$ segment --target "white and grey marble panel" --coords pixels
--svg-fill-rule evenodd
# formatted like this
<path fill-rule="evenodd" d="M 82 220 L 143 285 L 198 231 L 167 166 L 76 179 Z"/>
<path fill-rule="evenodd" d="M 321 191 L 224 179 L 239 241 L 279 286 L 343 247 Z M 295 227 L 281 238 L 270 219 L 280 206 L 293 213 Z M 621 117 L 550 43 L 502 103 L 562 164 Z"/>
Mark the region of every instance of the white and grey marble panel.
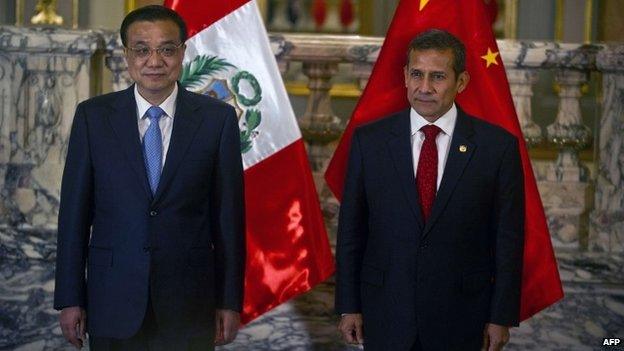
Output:
<path fill-rule="evenodd" d="M 22 28 L 2 26 L 0 30 L 0 123 L 0 171 L 2 187 L 0 193 L 0 216 L 3 222 L 15 225 L 28 225 L 40 228 L 55 228 L 60 188 L 60 182 L 69 133 L 76 105 L 99 91 L 92 84 L 100 72 L 93 72 L 93 61 L 99 51 L 103 50 L 103 40 L 97 33 L 90 31 L 78 31 L 43 28 Z"/>
<path fill-rule="evenodd" d="M 597 67 L 603 74 L 603 101 L 598 138 L 598 174 L 596 182 L 594 209 L 591 215 L 591 222 L 589 248 L 598 251 L 619 253 L 620 255 L 624 254 L 624 44 L 608 46 L 597 55 Z"/>

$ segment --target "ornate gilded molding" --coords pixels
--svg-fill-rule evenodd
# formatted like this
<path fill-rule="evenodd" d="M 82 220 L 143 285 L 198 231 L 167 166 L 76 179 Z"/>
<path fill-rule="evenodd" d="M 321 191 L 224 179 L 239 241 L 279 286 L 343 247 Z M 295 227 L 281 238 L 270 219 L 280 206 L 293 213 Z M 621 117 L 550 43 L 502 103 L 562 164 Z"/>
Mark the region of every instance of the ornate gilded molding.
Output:
<path fill-rule="evenodd" d="M 518 0 L 505 0 L 505 20 L 504 35 L 506 39 L 516 39 L 517 37 L 518 10 Z"/>
<path fill-rule="evenodd" d="M 58 15 L 56 7 L 57 7 L 57 0 L 38 0 L 35 8 L 37 12 L 30 20 L 31 23 L 37 25 L 51 25 L 62 26 L 64 22 L 63 16 Z"/>

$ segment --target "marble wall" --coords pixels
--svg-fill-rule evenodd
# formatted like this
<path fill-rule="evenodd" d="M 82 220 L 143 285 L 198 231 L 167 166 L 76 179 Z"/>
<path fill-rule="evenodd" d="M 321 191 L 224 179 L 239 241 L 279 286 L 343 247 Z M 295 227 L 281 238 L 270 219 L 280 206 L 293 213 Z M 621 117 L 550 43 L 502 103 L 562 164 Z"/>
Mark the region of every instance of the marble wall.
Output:
<path fill-rule="evenodd" d="M 98 54 L 103 48 L 103 38 L 92 31 L 53 30 L 40 28 L 18 28 L 10 27 L 0 27 L 0 215 L 2 221 L 11 225 L 54 229 L 56 225 L 56 215 L 58 210 L 60 183 L 68 136 L 76 104 L 99 92 L 93 83 L 98 75 Z"/>
<path fill-rule="evenodd" d="M 609 45 L 597 55 L 597 64 L 603 75 L 603 93 L 604 97 L 603 108 L 598 138 L 598 173 L 596 181 L 596 189 L 594 210 L 591 215 L 591 227 L 589 239 L 589 249 L 603 252 L 624 253 L 624 45 Z"/>
<path fill-rule="evenodd" d="M 545 210 L 553 244 L 558 250 L 586 250 L 588 239 L 588 217 L 593 199 L 593 182 L 588 167 L 579 160 L 579 152 L 591 145 L 593 138 L 592 132 L 588 125 L 584 125 L 580 102 L 583 87 L 587 84 L 591 72 L 596 71 L 595 60 L 596 53 L 603 48 L 599 45 L 584 45 L 572 43 L 532 42 L 504 40 L 498 42 L 505 64 L 512 94 L 520 123 L 528 148 L 540 145 L 550 145 L 558 150 L 558 156 L 554 162 L 532 160 L 539 190 Z M 543 131 L 533 120 L 532 102 L 542 97 L 534 96 L 533 91 L 541 71 L 546 69 L 554 71 L 553 86 L 557 87 L 558 101 L 557 112 L 552 121 Z"/>
<path fill-rule="evenodd" d="M 585 45 L 570 43 L 534 42 L 498 40 L 499 48 L 507 69 L 514 102 L 528 146 L 546 143 L 558 149 L 557 161 L 534 165 L 555 246 L 562 249 L 583 250 L 587 249 L 603 252 L 623 252 L 622 235 L 622 205 L 624 194 L 620 189 L 624 163 L 621 149 L 622 107 L 622 45 Z M 116 31 L 80 31 L 2 26 L 0 32 L 0 220 L 10 225 L 54 229 L 58 207 L 60 181 L 67 139 L 75 106 L 78 102 L 99 93 L 101 85 L 109 85 L 112 90 L 120 90 L 131 84 L 126 68 L 122 47 Z M 326 214 L 334 221 L 337 204 L 323 184 L 322 174 L 345 122 L 332 111 L 329 91 L 339 63 L 351 64 L 352 78 L 360 88 L 365 85 L 382 43 L 381 38 L 363 38 L 352 36 L 271 35 L 271 42 L 283 74 L 287 72 L 291 63 L 298 63 L 310 89 L 308 108 L 299 121 L 308 149 Z M 541 97 L 533 96 L 533 88 L 543 70 L 554 71 L 554 84 L 557 88 L 559 106 L 551 124 L 542 130 L 532 119 L 532 102 Z M 599 133 L 595 135 L 584 123 L 579 101 L 590 74 L 602 74 L 604 100 Z M 598 138 L 598 177 L 592 177 L 587 166 L 579 161 L 578 152 L 592 143 Z M 113 81 L 102 84 L 103 71 Z M 592 206 L 596 209 L 589 219 Z"/>

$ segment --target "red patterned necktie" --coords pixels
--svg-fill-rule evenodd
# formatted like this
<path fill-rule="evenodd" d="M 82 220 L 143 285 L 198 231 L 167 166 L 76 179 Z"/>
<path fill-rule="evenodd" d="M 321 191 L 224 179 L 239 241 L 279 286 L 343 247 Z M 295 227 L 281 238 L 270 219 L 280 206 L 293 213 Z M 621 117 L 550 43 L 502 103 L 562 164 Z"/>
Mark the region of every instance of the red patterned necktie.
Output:
<path fill-rule="evenodd" d="M 436 142 L 436 138 L 441 129 L 434 125 L 426 125 L 420 129 L 425 135 L 425 139 L 422 145 L 419 158 L 416 177 L 417 188 L 422 211 L 425 221 L 427 220 L 430 214 L 436 194 L 437 186 L 438 160 L 438 156 Z"/>

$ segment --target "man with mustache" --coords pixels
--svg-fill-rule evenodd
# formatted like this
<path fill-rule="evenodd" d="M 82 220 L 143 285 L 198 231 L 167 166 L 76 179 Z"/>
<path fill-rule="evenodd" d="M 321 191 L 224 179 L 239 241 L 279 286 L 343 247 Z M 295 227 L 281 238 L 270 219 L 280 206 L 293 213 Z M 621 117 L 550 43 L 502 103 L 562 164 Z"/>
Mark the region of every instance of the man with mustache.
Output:
<path fill-rule="evenodd" d="M 433 29 L 420 34 L 410 44 L 404 75 L 410 108 L 356 129 L 353 136 L 339 219 L 337 253 L 336 309 L 342 315 L 339 328 L 348 343 L 363 343 L 365 350 L 481 350 L 500 350 L 509 340 L 509 327 L 518 325 L 524 228 L 524 203 L 523 176 L 517 139 L 503 129 L 466 114 L 453 100 L 466 88 L 470 77 L 465 68 L 465 47 L 457 38 L 447 32 Z"/>

